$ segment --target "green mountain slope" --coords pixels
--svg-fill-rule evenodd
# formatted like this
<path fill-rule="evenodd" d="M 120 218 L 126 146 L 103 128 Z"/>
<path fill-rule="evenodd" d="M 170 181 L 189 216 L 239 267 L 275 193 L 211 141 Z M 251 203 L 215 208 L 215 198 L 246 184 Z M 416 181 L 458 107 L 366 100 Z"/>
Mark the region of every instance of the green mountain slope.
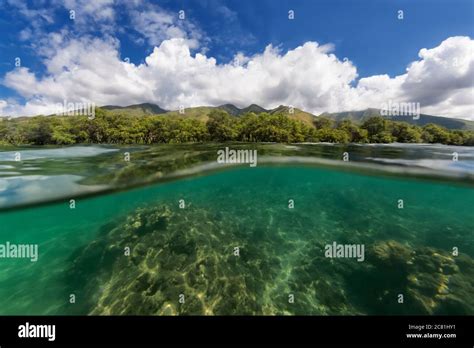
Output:
<path fill-rule="evenodd" d="M 474 121 L 452 118 L 436 116 L 421 114 L 419 118 L 416 119 L 411 116 L 383 116 L 386 118 L 393 121 L 399 121 L 420 126 L 431 123 L 450 129 L 470 130 L 474 130 Z M 335 113 L 324 113 L 320 115 L 339 121 L 348 119 L 356 123 L 361 123 L 366 119 L 373 116 L 381 116 L 380 110 L 376 109 L 368 109 L 360 111 L 354 111 Z"/>
<path fill-rule="evenodd" d="M 112 113 L 128 113 L 126 114 L 137 116 L 155 114 L 162 114 L 167 112 L 167 110 L 160 108 L 158 105 L 149 103 L 141 103 L 143 104 L 138 104 L 126 106 L 123 107 L 119 106 L 109 105 L 103 106 L 100 108 L 107 110 Z"/>
<path fill-rule="evenodd" d="M 208 120 L 211 111 L 217 109 L 223 110 L 234 116 L 240 116 L 248 112 L 258 113 L 267 112 L 271 114 L 280 113 L 288 115 L 289 118 L 301 121 L 309 126 L 314 127 L 313 121 L 317 117 L 322 116 L 330 118 L 336 121 L 346 120 L 350 120 L 357 124 L 361 123 L 368 118 L 375 116 L 381 116 L 380 110 L 372 108 L 360 111 L 351 111 L 335 113 L 324 113 L 318 116 L 312 114 L 294 107 L 291 113 L 288 106 L 281 105 L 276 108 L 268 110 L 256 104 L 252 104 L 244 108 L 239 108 L 232 104 L 226 104 L 215 107 L 211 106 L 203 106 L 186 108 L 182 114 L 178 110 L 168 111 L 163 109 L 157 105 L 149 103 L 138 104 L 123 107 L 117 106 L 103 106 L 102 108 L 112 113 L 121 114 L 126 113 L 135 116 L 139 116 L 155 114 L 161 114 L 167 116 L 181 118 L 193 118 L 205 122 Z M 470 130 L 474 130 L 474 121 L 421 114 L 418 119 L 408 116 L 383 116 L 391 121 L 399 121 L 420 126 L 431 123 L 450 129 Z"/>
<path fill-rule="evenodd" d="M 164 116 L 168 116 L 182 119 L 183 118 L 190 118 L 197 119 L 206 123 L 212 110 L 216 109 L 216 107 L 202 106 L 197 107 L 185 108 L 181 114 L 178 110 L 173 111 L 169 111 L 163 114 Z"/>
<path fill-rule="evenodd" d="M 314 127 L 314 123 L 313 123 L 316 117 L 316 116 L 310 113 L 301 110 L 297 108 L 293 108 L 291 111 L 289 106 L 280 105 L 280 106 L 276 108 L 269 111 L 270 115 L 271 114 L 279 113 L 288 115 L 289 118 L 292 119 L 301 121 L 307 125 L 311 127 Z"/>
<path fill-rule="evenodd" d="M 230 114 L 231 115 L 237 116 L 242 114 L 242 109 L 240 109 L 234 105 L 232 104 L 223 104 L 225 105 L 218 106 L 218 108 L 223 110 Z"/>
<path fill-rule="evenodd" d="M 242 109 L 241 110 L 241 114 L 244 113 L 252 112 L 258 114 L 258 113 L 269 112 L 266 109 L 256 104 L 252 104 L 247 107 Z"/>

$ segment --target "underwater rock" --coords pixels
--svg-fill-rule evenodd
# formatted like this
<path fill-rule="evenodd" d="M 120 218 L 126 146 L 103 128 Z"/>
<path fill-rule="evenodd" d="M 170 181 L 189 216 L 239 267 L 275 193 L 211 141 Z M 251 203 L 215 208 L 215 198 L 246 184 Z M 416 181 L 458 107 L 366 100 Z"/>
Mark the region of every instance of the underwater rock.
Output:
<path fill-rule="evenodd" d="M 465 254 L 454 256 L 444 251 L 429 247 L 412 248 L 392 240 L 374 244 L 368 260 L 381 272 L 379 281 L 383 284 L 393 284 L 389 279 L 399 279 L 396 284 L 396 292 L 391 288 L 381 289 L 378 297 L 382 305 L 377 307 L 377 309 L 384 307 L 389 309 L 386 314 L 447 314 L 458 315 L 474 313 L 474 260 Z M 395 301 L 398 294 L 404 294 L 404 303 L 400 304 Z"/>
<path fill-rule="evenodd" d="M 403 245 L 393 240 L 389 240 L 389 241 L 377 243 L 372 247 L 371 254 L 369 250 L 369 255 L 372 255 L 372 262 L 378 265 L 389 269 L 394 268 L 401 269 L 405 270 L 412 261 L 414 251 Z"/>

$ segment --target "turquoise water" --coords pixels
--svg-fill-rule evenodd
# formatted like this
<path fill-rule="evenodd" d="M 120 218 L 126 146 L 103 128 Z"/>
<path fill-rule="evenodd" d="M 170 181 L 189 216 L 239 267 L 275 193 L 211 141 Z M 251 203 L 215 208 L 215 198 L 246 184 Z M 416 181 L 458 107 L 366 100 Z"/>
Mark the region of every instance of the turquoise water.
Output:
<path fill-rule="evenodd" d="M 264 314 L 341 315 L 366 314 L 474 314 L 474 190 L 472 185 L 459 185 L 455 183 L 393 176 L 370 175 L 347 170 L 288 164 L 277 166 L 242 167 L 185 178 L 173 182 L 148 184 L 139 188 L 77 199 L 75 209 L 71 209 L 68 196 L 56 202 L 0 212 L 0 242 L 39 244 L 39 258 L 36 263 L 26 259 L 0 259 L 0 314 L 145 314 L 149 315 L 200 314 Z M 334 243 L 364 245 L 365 254 L 362 263 L 353 258 L 330 258 L 325 256 L 325 245 Z M 403 199 L 403 209 L 399 208 L 399 199 Z M 71 294 L 75 295 L 75 302 L 70 304 Z"/>

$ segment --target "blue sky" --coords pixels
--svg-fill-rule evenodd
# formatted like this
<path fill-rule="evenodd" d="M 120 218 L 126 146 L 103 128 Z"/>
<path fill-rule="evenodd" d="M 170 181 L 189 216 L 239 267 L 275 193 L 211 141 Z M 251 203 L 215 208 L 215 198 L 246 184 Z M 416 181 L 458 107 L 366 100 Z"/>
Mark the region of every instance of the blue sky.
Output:
<path fill-rule="evenodd" d="M 251 100 L 241 93 L 234 99 L 225 94 L 219 96 L 211 90 L 220 88 L 218 83 L 206 87 L 209 91 L 206 96 L 195 96 L 197 89 L 184 91 L 176 84 L 176 104 L 171 96 L 149 95 L 139 99 L 140 87 L 148 84 L 137 68 L 147 64 L 147 59 L 164 41 L 176 38 L 185 39 L 192 58 L 198 53 L 214 60 L 222 80 L 226 78 L 218 67 L 231 64 L 236 54 L 241 54 L 246 62 L 256 55 L 262 55 L 268 45 L 277 50 L 280 57 L 310 42 L 331 47 L 316 53 L 310 46 L 304 49 L 307 54 L 295 63 L 302 67 L 313 59 L 315 65 L 326 64 L 326 57 L 333 54 L 338 60 L 337 65 L 323 69 L 331 72 L 336 80 L 332 81 L 330 76 L 315 69 L 308 79 L 325 79 L 321 88 L 314 86 L 316 98 L 339 98 L 339 92 L 323 85 L 337 86 L 343 84 L 343 89 L 352 92 L 341 96 L 341 108 L 347 109 L 354 87 L 369 88 L 371 93 L 380 88 L 381 76 L 388 75 L 387 88 L 393 90 L 392 96 L 404 101 L 411 99 L 400 90 L 414 92 L 409 75 L 401 82 L 394 77 L 404 75 L 409 64 L 420 60 L 419 50 L 440 47 L 438 54 L 446 58 L 445 50 L 455 47 L 460 60 L 469 65 L 469 58 L 460 50 L 466 42 L 470 45 L 474 36 L 474 2 L 469 0 L 204 0 L 123 1 L 97 0 L 94 5 L 84 0 L 27 1 L 20 4 L 11 0 L 0 0 L 0 79 L 0 100 L 11 109 L 21 110 L 28 102 L 44 105 L 57 101 L 43 89 L 60 80 L 66 81 L 66 73 L 48 68 L 48 63 L 69 58 L 62 69 L 69 71 L 72 65 L 86 74 L 91 65 L 78 56 L 75 60 L 66 50 L 72 50 L 73 43 L 81 43 L 85 50 L 104 46 L 91 44 L 91 40 L 103 41 L 111 50 L 109 57 L 116 51 L 120 59 L 130 58 L 131 68 L 136 68 L 138 76 L 133 81 L 140 80 L 141 85 L 129 92 L 130 98 L 115 97 L 106 91 L 97 89 L 98 103 L 115 102 L 115 98 L 124 102 L 147 101 L 171 107 L 182 101 L 192 107 L 195 103 L 227 101 L 242 105 Z M 270 105 L 287 102 L 292 98 L 312 111 L 337 110 L 337 99 L 331 104 L 320 102 L 305 102 L 306 91 L 294 92 L 305 82 L 286 86 L 291 92 L 273 91 L 273 87 L 282 85 L 290 78 L 286 75 L 272 85 L 260 86 L 264 92 L 256 102 Z M 451 113 L 454 98 L 464 104 L 466 97 L 457 90 L 449 95 L 450 101 L 434 96 L 424 95 L 416 96 L 430 111 L 468 118 L 472 116 L 472 104 Z M 377 103 L 382 97 L 370 96 L 359 88 L 355 96 L 367 99 L 354 107 Z M 250 83 L 263 76 L 275 74 L 246 71 L 248 78 L 241 83 Z M 472 88 L 461 75 L 461 82 L 443 81 L 447 86 L 460 85 L 464 88 Z M 20 87 L 20 78 L 28 81 L 34 79 L 29 92 Z M 160 80 L 162 76 L 170 74 L 154 69 L 153 79 Z M 123 72 L 119 69 L 109 73 L 119 81 Z M 288 20 L 288 10 L 295 10 L 295 20 Z M 16 56 L 21 58 L 21 69 L 14 66 Z M 177 13 L 184 9 L 186 18 L 180 21 Z M 341 65 L 345 57 L 350 61 L 350 69 Z M 75 10 L 76 20 L 69 19 L 70 9 Z M 441 43 L 450 38 L 465 38 L 451 41 L 442 47 Z M 403 11 L 403 20 L 397 19 L 399 9 Z M 76 94 L 81 101 L 91 96 Z M 74 93 L 61 96 L 74 99 Z M 433 68 L 428 61 L 423 69 Z M 175 56 L 165 60 L 170 65 Z M 88 89 L 101 85 L 100 80 Z M 53 45 L 53 34 L 59 41 Z M 291 72 L 296 79 L 300 74 Z"/>

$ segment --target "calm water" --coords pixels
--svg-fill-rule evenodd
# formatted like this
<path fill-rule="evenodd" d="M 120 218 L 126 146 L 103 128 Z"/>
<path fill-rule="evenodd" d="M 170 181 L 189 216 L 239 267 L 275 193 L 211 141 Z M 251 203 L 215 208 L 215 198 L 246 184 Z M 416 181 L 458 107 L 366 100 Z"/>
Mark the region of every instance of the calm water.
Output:
<path fill-rule="evenodd" d="M 431 145 L 347 146 L 321 145 L 259 145 L 259 164 L 255 169 L 246 166 L 215 170 L 216 151 L 222 144 L 143 147 L 77 147 L 57 149 L 6 149 L 0 153 L 0 205 L 0 244 L 39 244 L 39 257 L 36 263 L 28 259 L 0 258 L 0 314 L 300 314 L 324 315 L 381 314 L 474 314 L 474 154 L 470 148 Z M 364 246 L 363 262 L 351 257 L 329 258 L 325 253 L 326 245 L 341 244 Z M 341 161 L 344 151 L 350 154 L 349 165 Z M 459 161 L 452 161 L 452 151 L 459 152 Z M 15 162 L 11 156 L 21 153 L 21 162 Z M 130 154 L 130 162 L 123 161 L 125 151 Z M 75 199 L 75 208 L 71 210 L 70 199 Z M 69 303 L 73 293 L 76 303 Z"/>

